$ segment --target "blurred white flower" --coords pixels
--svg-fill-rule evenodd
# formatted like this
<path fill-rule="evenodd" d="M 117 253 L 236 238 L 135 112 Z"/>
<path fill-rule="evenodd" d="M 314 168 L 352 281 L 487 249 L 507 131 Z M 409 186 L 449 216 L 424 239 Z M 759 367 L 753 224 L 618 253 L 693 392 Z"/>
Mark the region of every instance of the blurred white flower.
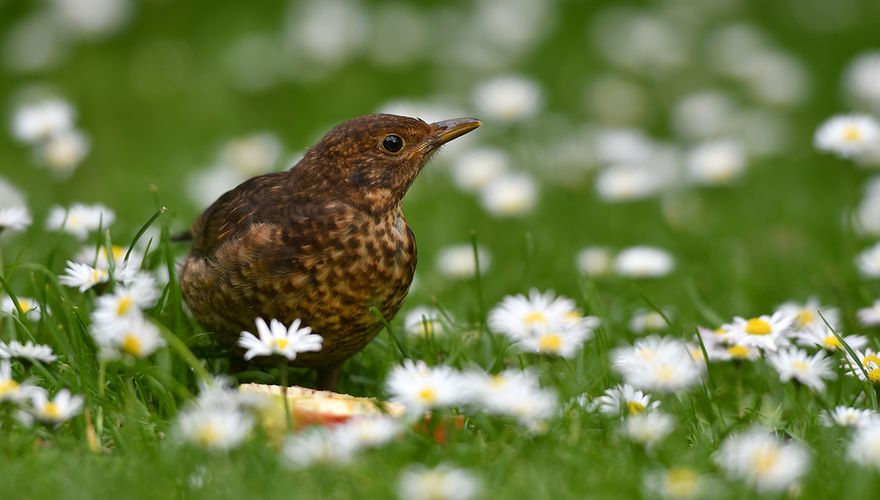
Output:
<path fill-rule="evenodd" d="M 857 314 L 860 323 L 865 326 L 873 326 L 880 325 L 880 299 L 877 299 L 870 307 L 859 309 Z"/>
<path fill-rule="evenodd" d="M 17 358 L 50 363 L 55 361 L 57 357 L 53 352 L 51 347 L 47 345 L 37 344 L 29 340 L 23 344 L 17 340 L 13 340 L 8 343 L 0 342 L 0 358 L 5 359 Z"/>
<path fill-rule="evenodd" d="M 610 416 L 634 416 L 649 411 L 653 411 L 660 407 L 660 401 L 652 400 L 650 394 L 644 393 L 627 384 L 623 384 L 607 389 L 602 395 L 596 398 L 588 405 L 588 409 L 595 410 L 603 414 Z"/>
<path fill-rule="evenodd" d="M 289 328 L 276 319 L 272 319 L 269 325 L 261 318 L 256 318 L 256 324 L 259 337 L 250 332 L 243 331 L 237 345 L 247 350 L 243 359 L 249 360 L 256 356 L 269 356 L 277 354 L 285 357 L 290 360 L 294 360 L 298 353 L 320 351 L 323 343 L 323 337 L 313 333 L 310 327 L 301 327 L 301 320 L 297 319 L 292 322 Z"/>
<path fill-rule="evenodd" d="M 20 231 L 26 229 L 32 222 L 32 218 L 26 206 L 10 206 L 8 207 L 0 207 L 0 233 L 11 231 Z"/>
<path fill-rule="evenodd" d="M 136 358 L 145 358 L 151 355 L 160 347 L 164 346 L 165 342 L 156 326 L 142 316 L 137 315 L 124 319 L 124 326 L 119 327 L 114 336 L 110 338 L 108 343 L 102 346 L 102 355 L 109 358 L 115 358 L 121 353 Z"/>
<path fill-rule="evenodd" d="M 351 418 L 346 422 L 333 428 L 335 438 L 342 448 L 356 450 L 361 448 L 382 446 L 397 437 L 403 429 L 398 420 L 392 417 L 384 415 L 364 416 Z"/>
<path fill-rule="evenodd" d="M 220 150 L 219 163 L 232 168 L 242 175 L 245 179 L 268 172 L 277 168 L 282 157 L 283 149 L 280 139 L 272 132 L 257 132 L 252 134 L 232 139 L 225 143 Z"/>
<path fill-rule="evenodd" d="M 392 396 L 392 400 L 404 405 L 410 414 L 417 415 L 429 409 L 451 406 L 462 402 L 462 387 L 460 375 L 447 366 L 428 367 L 423 361 L 415 361 L 407 359 L 400 365 L 392 369 L 386 381 L 386 389 Z"/>
<path fill-rule="evenodd" d="M 590 276 L 601 276 L 610 273 L 612 269 L 613 259 L 613 254 L 608 248 L 604 247 L 592 246 L 594 247 L 586 247 L 579 251 L 576 258 L 577 267 L 580 272 Z"/>
<path fill-rule="evenodd" d="M 800 60 L 787 53 L 772 49 L 766 49 L 753 53 L 744 55 L 741 60 L 740 76 L 753 96 L 759 101 L 774 106 L 793 107 L 803 102 L 809 93 L 810 82 L 807 74 Z"/>
<path fill-rule="evenodd" d="M 614 271 L 621 276 L 637 278 L 648 278 L 661 277 L 667 275 L 675 269 L 675 259 L 666 251 L 659 248 L 647 246 L 635 246 L 624 249 L 614 258 Z"/>
<path fill-rule="evenodd" d="M 462 374 L 462 386 L 466 390 L 468 402 L 488 413 L 513 417 L 532 431 L 541 431 L 546 420 L 552 417 L 558 406 L 557 394 L 551 389 L 541 387 L 537 376 L 534 372 L 509 369 L 493 376 L 481 371 L 472 371 Z"/>
<path fill-rule="evenodd" d="M 408 334 L 420 337 L 425 337 L 434 336 L 445 333 L 445 327 L 442 320 L 442 312 L 434 308 L 422 306 L 418 306 L 406 313 L 403 323 L 404 329 Z"/>
<path fill-rule="evenodd" d="M 38 12 L 25 18 L 6 28 L 3 39 L 2 53 L 5 66 L 11 71 L 24 73 L 41 71 L 52 68 L 62 61 L 68 52 L 68 41 L 63 33 L 58 30 L 52 16 L 44 12 Z"/>
<path fill-rule="evenodd" d="M 687 168 L 690 178 L 700 184 L 710 185 L 727 184 L 742 174 L 746 165 L 746 156 L 744 150 L 737 142 L 730 140 L 716 140 L 699 145 L 690 151 L 687 160 Z"/>
<path fill-rule="evenodd" d="M 71 105 L 66 100 L 52 98 L 21 105 L 14 112 L 12 124 L 13 135 L 22 142 L 35 143 L 46 140 L 54 136 L 67 132 L 73 128 L 75 112 Z"/>
<path fill-rule="evenodd" d="M 700 382 L 702 367 L 692 357 L 686 344 L 676 339 L 654 335 L 638 340 L 633 346 L 618 348 L 612 352 L 612 368 L 621 375 L 626 383 L 638 389 L 653 390 L 663 392 L 680 392 Z"/>
<path fill-rule="evenodd" d="M 540 110 L 543 98 L 541 89 L 535 81 L 518 75 L 505 75 L 486 81 L 478 85 L 474 91 L 473 96 L 474 104 L 481 117 L 487 120 L 503 123 L 512 123 L 522 121 L 535 115 Z"/>
<path fill-rule="evenodd" d="M 25 198 L 23 194 L 13 185 L 0 175 L 0 208 L 17 207 L 26 207 Z"/>
<path fill-rule="evenodd" d="M 421 9 L 415 6 L 400 2 L 401 3 L 384 3 L 370 6 L 373 26 L 390 28 L 372 30 L 368 46 L 369 57 L 380 65 L 398 66 L 414 62 L 424 55 L 426 50 L 429 46 L 430 26 L 428 15 Z"/>
<path fill-rule="evenodd" d="M 190 174 L 186 183 L 186 189 L 190 199 L 197 205 L 207 207 L 223 194 L 232 189 L 245 180 L 247 179 L 243 174 L 225 165 L 220 164 L 209 168 L 195 171 Z"/>
<path fill-rule="evenodd" d="M 68 389 L 61 389 L 52 400 L 49 400 L 48 395 L 45 391 L 35 391 L 32 397 L 32 406 L 33 416 L 38 420 L 52 424 L 60 424 L 72 418 L 81 412 L 83 401 L 83 397 L 78 395 L 73 396 Z"/>
<path fill-rule="evenodd" d="M 843 350 L 843 346 L 831 330 L 823 326 L 823 328 L 818 328 L 795 332 L 793 335 L 800 345 L 813 348 L 818 347 L 827 351 L 834 351 Z M 844 341 L 853 349 L 857 350 L 862 349 L 867 346 L 868 340 L 865 336 L 859 335 L 841 335 Z"/>
<path fill-rule="evenodd" d="M 436 263 L 436 267 L 438 271 L 442 276 L 453 279 L 462 279 L 474 277 L 476 273 L 476 264 L 473 247 L 469 244 L 460 244 L 441 249 L 437 257 Z M 479 245 L 476 253 L 479 260 L 479 266 L 481 274 L 485 274 L 491 265 L 491 256 L 487 250 Z"/>
<path fill-rule="evenodd" d="M 16 296 L 22 311 L 24 312 L 24 316 L 31 320 L 36 321 L 40 319 L 41 315 L 41 309 L 38 303 L 32 298 L 20 296 Z M 3 295 L 0 301 L 0 312 L 10 315 L 17 314 L 17 309 L 11 297 Z"/>
<path fill-rule="evenodd" d="M 733 322 L 722 327 L 731 337 L 733 343 L 757 348 L 766 351 L 775 351 L 781 347 L 790 345 L 789 334 L 796 317 L 785 311 L 777 311 L 772 316 L 764 315 L 747 319 L 740 317 L 735 317 Z"/>
<path fill-rule="evenodd" d="M 629 329 L 635 333 L 656 332 L 664 329 L 668 327 L 666 320 L 659 312 L 652 310 L 647 311 L 642 310 L 634 312 L 629 322 Z M 668 317 L 668 312 L 664 312 Z"/>
<path fill-rule="evenodd" d="M 847 457 L 856 463 L 876 469 L 880 469 L 880 449 L 877 445 L 880 440 L 880 420 L 875 419 L 868 423 L 858 428 L 852 435 L 847 451 Z"/>
<path fill-rule="evenodd" d="M 59 276 L 59 282 L 64 285 L 69 287 L 78 288 L 80 292 L 84 292 L 89 289 L 101 283 L 106 283 L 110 277 L 108 271 L 102 268 L 94 268 L 90 265 L 69 261 L 68 260 L 64 275 Z"/>
<path fill-rule="evenodd" d="M 778 373 L 782 382 L 788 382 L 793 379 L 817 391 L 825 391 L 825 380 L 834 378 L 835 374 L 831 365 L 831 360 L 821 351 L 811 356 L 801 349 L 791 347 L 767 354 L 767 361 Z"/>
<path fill-rule="evenodd" d="M 825 121 L 817 130 L 814 137 L 814 145 L 817 149 L 834 153 L 845 158 L 853 158 L 865 153 L 869 150 L 880 146 L 880 125 L 875 118 L 868 115 L 843 115 L 835 116 Z"/>
<path fill-rule="evenodd" d="M 854 376 L 863 381 L 869 381 L 873 384 L 880 384 L 880 354 L 869 348 L 863 351 L 855 349 L 856 359 L 854 359 L 845 351 L 845 362 L 844 360 L 845 373 L 850 376 Z"/>
<path fill-rule="evenodd" d="M 615 74 L 608 74 L 599 77 L 591 82 L 586 92 L 586 98 L 589 109 L 598 116 L 599 120 L 605 124 L 618 126 L 635 125 L 644 121 L 649 109 L 648 99 L 644 90 L 639 84 L 634 81 Z"/>
<path fill-rule="evenodd" d="M 82 161 L 88 153 L 90 148 L 90 142 L 84 134 L 76 130 L 69 130 L 50 137 L 40 145 L 37 151 L 41 162 L 45 163 L 54 173 L 64 176 L 69 175 Z"/>
<path fill-rule="evenodd" d="M 688 95 L 676 102 L 672 112 L 672 125 L 677 134 L 687 139 L 698 140 L 716 139 L 728 133 L 736 108 L 730 97 L 721 91 L 707 90 Z"/>
<path fill-rule="evenodd" d="M 333 69 L 343 64 L 354 55 L 362 51 L 366 44 L 370 31 L 370 19 L 361 3 L 356 0 L 310 0 L 302 2 L 296 2 L 292 4 L 285 21 L 285 31 L 284 35 L 289 51 L 298 57 L 304 58 L 306 64 L 310 65 L 307 70 L 313 69 L 318 73 L 322 67 Z M 306 74 L 300 76 L 307 79 L 313 77 Z"/>
<path fill-rule="evenodd" d="M 26 381 L 22 382 L 17 381 L 13 378 L 11 364 L 8 360 L 4 359 L 0 363 L 0 404 L 7 401 L 14 403 L 20 403 L 32 397 L 33 393 L 42 389 L 32 385 Z M 0 344 L 1 349 L 3 344 Z"/>
<path fill-rule="evenodd" d="M 835 426 L 844 427 L 863 427 L 875 421 L 878 415 L 871 410 L 854 408 L 840 405 L 836 407 L 831 411 L 823 411 L 819 417 L 820 421 L 824 426 L 831 427 Z"/>
<path fill-rule="evenodd" d="M 854 216 L 855 224 L 858 230 L 863 234 L 875 237 L 880 237 L 880 194 L 872 193 L 866 193 L 862 200 L 856 209 Z"/>
<path fill-rule="evenodd" d="M 253 427 L 253 419 L 236 409 L 193 405 L 181 411 L 177 418 L 176 427 L 178 435 L 184 440 L 206 449 L 217 452 L 227 451 L 239 446 L 246 439 Z"/>
<path fill-rule="evenodd" d="M 856 259 L 856 264 L 861 274 L 868 278 L 876 278 L 880 277 L 880 243 L 878 243 L 871 247 L 870 247 L 859 254 Z"/>
<path fill-rule="evenodd" d="M 845 71 L 843 85 L 846 96 L 852 103 L 876 112 L 880 112 L 880 87 L 877 83 L 880 79 L 880 52 L 876 51 L 861 53 L 848 65 Z"/>
<path fill-rule="evenodd" d="M 46 221 L 46 228 L 52 230 L 62 230 L 84 241 L 89 233 L 98 229 L 108 227 L 115 221 L 115 213 L 110 209 L 100 204 L 92 205 L 86 205 L 79 203 L 73 203 L 68 210 L 59 206 L 52 207 Z"/>
<path fill-rule="evenodd" d="M 602 164 L 613 165 L 627 164 L 634 165 L 642 165 L 647 163 L 651 160 L 655 150 L 655 143 L 640 129 L 610 128 L 597 131 L 594 140 L 597 160 Z"/>
<path fill-rule="evenodd" d="M 337 434 L 329 429 L 318 427 L 312 427 L 301 432 L 290 436 L 285 440 L 282 451 L 282 455 L 289 467 L 296 468 L 303 468 L 318 464 L 342 464 L 350 462 L 353 458 L 354 450 L 351 442 L 338 439 Z"/>
<path fill-rule="evenodd" d="M 646 488 L 656 495 L 662 498 L 679 499 L 684 499 L 698 497 L 705 488 L 705 479 L 698 474 L 694 469 L 687 467 L 674 467 L 664 471 L 659 471 L 646 475 L 645 482 Z"/>
<path fill-rule="evenodd" d="M 102 38 L 114 33 L 124 26 L 131 16 L 133 8 L 132 0 L 51 0 L 50 12 L 54 20 L 67 35 L 84 39 L 93 39 Z"/>
<path fill-rule="evenodd" d="M 484 147 L 464 152 L 451 164 L 452 179 L 459 188 L 468 191 L 476 191 L 483 188 L 506 172 L 510 167 L 510 160 L 508 154 L 500 149 Z"/>
<path fill-rule="evenodd" d="M 630 439 L 635 442 L 643 445 L 648 448 L 654 447 L 673 431 L 675 425 L 675 421 L 673 417 L 659 411 L 651 411 L 653 412 L 641 413 L 627 417 L 624 421 L 623 426 L 624 434 Z"/>
<path fill-rule="evenodd" d="M 652 167 L 642 165 L 618 164 L 603 169 L 596 178 L 595 188 L 600 197 L 605 200 L 611 202 L 629 201 L 642 199 L 654 195 L 669 184 L 670 180 L 661 172 Z"/>
<path fill-rule="evenodd" d="M 398 484 L 398 496 L 403 500 L 468 500 L 475 497 L 481 489 L 481 482 L 471 473 L 463 469 L 457 468 L 444 464 L 431 468 L 427 468 L 423 466 L 410 466 L 402 472 Z"/>
<path fill-rule="evenodd" d="M 689 50 L 686 32 L 664 18 L 629 7 L 612 7 L 605 10 L 594 19 L 591 27 L 596 45 L 606 59 L 611 63 L 643 75 L 664 74 L 681 67 L 688 62 Z"/>
<path fill-rule="evenodd" d="M 537 197 L 537 186 L 530 176 L 519 174 L 507 174 L 494 179 L 481 190 L 481 201 L 483 208 L 493 215 L 501 217 L 514 217 L 523 215 L 529 212 L 534 208 Z"/>
<path fill-rule="evenodd" d="M 785 442 L 761 428 L 755 428 L 751 430 L 734 434 L 725 439 L 715 457 L 715 461 L 731 478 L 743 480 L 762 492 L 781 491 L 795 484 L 809 467 L 809 453 L 803 445 L 794 441 Z"/>

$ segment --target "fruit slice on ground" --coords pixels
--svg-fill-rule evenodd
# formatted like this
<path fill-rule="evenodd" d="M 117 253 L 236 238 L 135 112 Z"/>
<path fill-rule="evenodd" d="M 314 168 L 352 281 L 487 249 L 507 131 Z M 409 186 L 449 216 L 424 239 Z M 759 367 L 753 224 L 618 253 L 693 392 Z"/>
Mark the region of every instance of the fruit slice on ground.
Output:
<path fill-rule="evenodd" d="M 330 426 L 346 422 L 351 418 L 378 415 L 402 416 L 405 410 L 401 405 L 372 398 L 359 397 L 327 391 L 320 391 L 297 386 L 288 387 L 287 399 L 296 429 L 311 425 L 319 425 Z M 281 386 L 257 384 L 244 384 L 239 387 L 240 392 L 263 394 L 269 396 L 271 402 L 262 413 L 263 424 L 268 434 L 283 433 L 286 426 Z"/>

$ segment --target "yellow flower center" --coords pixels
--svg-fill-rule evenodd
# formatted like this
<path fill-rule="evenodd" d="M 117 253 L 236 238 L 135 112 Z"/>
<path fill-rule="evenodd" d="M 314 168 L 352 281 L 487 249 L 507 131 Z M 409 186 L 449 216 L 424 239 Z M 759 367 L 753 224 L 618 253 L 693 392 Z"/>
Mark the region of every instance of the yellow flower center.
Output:
<path fill-rule="evenodd" d="M 20 298 L 18 300 L 22 311 L 26 312 L 32 309 L 32 305 L 30 301 L 28 299 Z"/>
<path fill-rule="evenodd" d="M 674 371 L 666 364 L 660 364 L 656 370 L 656 375 L 658 380 L 664 381 L 668 381 L 672 379 L 674 375 Z"/>
<path fill-rule="evenodd" d="M 429 404 L 433 404 L 437 399 L 436 391 L 432 388 L 428 387 L 419 391 L 417 395 L 418 399 L 424 402 Z"/>
<path fill-rule="evenodd" d="M 843 132 L 843 139 L 848 142 L 854 142 L 860 140 L 862 136 L 861 130 L 857 127 L 853 126 L 848 126 Z"/>
<path fill-rule="evenodd" d="M 216 443 L 220 440 L 220 433 L 217 428 L 213 423 L 205 423 L 198 431 L 195 437 L 197 442 L 203 446 L 210 446 Z"/>
<path fill-rule="evenodd" d="M 778 450 L 774 447 L 767 447 L 757 452 L 753 458 L 753 467 L 755 471 L 761 474 L 765 474 L 770 472 L 775 467 L 778 462 Z"/>
<path fill-rule="evenodd" d="M 666 493 L 671 497 L 676 498 L 686 498 L 694 496 L 696 492 L 698 484 L 698 477 L 695 471 L 686 467 L 677 467 L 669 470 L 664 478 L 664 484 Z"/>
<path fill-rule="evenodd" d="M 121 344 L 121 348 L 123 352 L 135 357 L 142 357 L 143 349 L 141 341 L 132 333 L 125 334 L 125 336 Z"/>
<path fill-rule="evenodd" d="M 16 391 L 19 387 L 19 383 L 14 380 L 11 379 L 7 380 L 0 381 L 0 398 L 1 398 Z"/>
<path fill-rule="evenodd" d="M 727 349 L 728 354 L 733 358 L 739 359 L 743 359 L 748 357 L 750 353 L 749 349 L 745 346 L 739 345 L 735 345 Z"/>
<path fill-rule="evenodd" d="M 117 316 L 124 316 L 130 309 L 134 302 L 132 296 L 127 295 L 119 299 L 117 307 Z"/>
<path fill-rule="evenodd" d="M 714 330 L 714 332 L 718 335 L 724 335 L 728 332 L 727 331 L 726 329 L 722 327 L 719 327 Z"/>
<path fill-rule="evenodd" d="M 797 371 L 802 372 L 808 369 L 808 365 L 805 361 L 801 360 L 797 360 L 793 362 L 793 366 Z"/>
<path fill-rule="evenodd" d="M 560 335 L 556 334 L 548 334 L 541 337 L 539 341 L 539 350 L 542 352 L 557 352 L 561 350 L 562 344 L 562 339 Z"/>
<path fill-rule="evenodd" d="M 282 350 L 286 349 L 289 344 L 289 339 L 285 338 L 275 338 L 274 341 L 275 345 L 278 349 Z"/>
<path fill-rule="evenodd" d="M 833 335 L 829 335 L 824 337 L 822 342 L 824 347 L 830 350 L 834 350 L 838 349 L 842 347 L 842 345 L 838 338 Z"/>
<path fill-rule="evenodd" d="M 101 269 L 94 269 L 91 273 L 91 280 L 96 283 L 102 281 L 106 272 Z"/>
<path fill-rule="evenodd" d="M 638 415 L 644 412 L 646 408 L 643 404 L 637 401 L 627 401 L 626 405 L 629 415 Z"/>
<path fill-rule="evenodd" d="M 538 324 L 546 324 L 547 320 L 546 316 L 543 312 L 539 311 L 532 311 L 525 315 L 524 319 L 524 323 L 528 326 L 532 326 Z"/>
<path fill-rule="evenodd" d="M 769 322 L 760 318 L 752 318 L 747 321 L 745 329 L 746 333 L 753 335 L 767 335 L 772 332 L 772 328 Z"/>
<path fill-rule="evenodd" d="M 576 311 L 571 311 L 567 313 L 566 312 L 565 319 L 571 322 L 577 322 L 581 320 L 582 316 Z"/>
<path fill-rule="evenodd" d="M 797 323 L 801 326 L 806 326 L 812 324 L 815 320 L 815 316 L 813 312 L 808 309 L 802 309 L 797 316 Z"/>
<path fill-rule="evenodd" d="M 875 364 L 873 365 L 877 366 L 880 366 L 880 357 L 877 356 L 873 354 L 868 354 L 862 359 L 862 363 L 866 368 L 869 363 Z"/>
<path fill-rule="evenodd" d="M 124 258 L 125 253 L 125 249 L 121 246 L 113 245 L 111 249 L 112 256 L 114 260 L 120 260 Z"/>
<path fill-rule="evenodd" d="M 49 419 L 55 420 L 59 420 L 61 417 L 61 413 L 60 409 L 56 403 L 52 402 L 46 403 L 41 412 L 43 416 Z"/>
<path fill-rule="evenodd" d="M 871 382 L 877 384 L 875 383 L 880 383 L 880 368 L 875 368 L 873 369 L 868 371 L 868 377 Z"/>

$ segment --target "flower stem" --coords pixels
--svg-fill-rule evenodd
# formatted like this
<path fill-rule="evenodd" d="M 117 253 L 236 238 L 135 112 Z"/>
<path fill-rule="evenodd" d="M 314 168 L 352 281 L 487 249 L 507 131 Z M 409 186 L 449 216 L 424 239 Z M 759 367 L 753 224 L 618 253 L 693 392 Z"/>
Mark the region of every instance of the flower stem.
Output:
<path fill-rule="evenodd" d="M 289 367 L 287 359 L 283 357 L 280 357 L 280 373 L 282 389 L 282 397 L 287 429 L 288 433 L 292 431 L 292 418 L 287 395 L 288 391 L 288 371 Z"/>

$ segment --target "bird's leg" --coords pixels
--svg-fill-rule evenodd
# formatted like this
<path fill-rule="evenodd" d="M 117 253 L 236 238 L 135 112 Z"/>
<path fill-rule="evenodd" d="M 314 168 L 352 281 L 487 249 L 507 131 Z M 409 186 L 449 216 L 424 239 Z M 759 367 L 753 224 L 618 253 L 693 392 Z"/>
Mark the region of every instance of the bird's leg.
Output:
<path fill-rule="evenodd" d="M 340 370 L 340 364 L 325 366 L 316 369 L 317 379 L 317 390 L 335 391 L 338 383 Z"/>

